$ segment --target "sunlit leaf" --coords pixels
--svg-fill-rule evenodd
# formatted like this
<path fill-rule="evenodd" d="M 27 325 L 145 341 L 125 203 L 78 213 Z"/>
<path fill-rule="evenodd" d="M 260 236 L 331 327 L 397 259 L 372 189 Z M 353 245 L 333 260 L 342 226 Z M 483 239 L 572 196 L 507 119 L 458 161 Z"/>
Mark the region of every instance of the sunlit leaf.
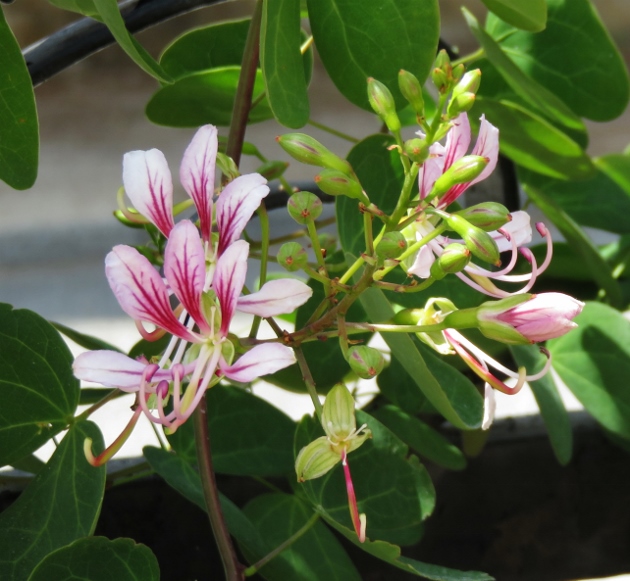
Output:
<path fill-rule="evenodd" d="M 528 0 L 526 3 L 521 0 L 482 0 L 486 7 L 491 11 L 499 18 L 517 28 L 532 32 L 538 32 L 545 29 L 547 18 L 547 9 L 546 0 Z"/>

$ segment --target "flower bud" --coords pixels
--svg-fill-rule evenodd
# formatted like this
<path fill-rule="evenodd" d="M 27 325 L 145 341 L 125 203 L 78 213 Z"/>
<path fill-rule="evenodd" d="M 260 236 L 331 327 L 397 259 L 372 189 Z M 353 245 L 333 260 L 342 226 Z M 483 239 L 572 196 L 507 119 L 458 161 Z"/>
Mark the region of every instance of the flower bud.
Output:
<path fill-rule="evenodd" d="M 462 78 L 465 72 L 465 66 L 461 63 L 456 66 L 452 68 L 452 70 L 451 75 L 454 82 L 458 83 Z"/>
<path fill-rule="evenodd" d="M 481 73 L 480 69 L 475 69 L 464 74 L 453 90 L 452 97 L 454 98 L 465 93 L 470 93 L 475 94 L 480 86 L 481 77 Z"/>
<path fill-rule="evenodd" d="M 276 140 L 283 149 L 296 160 L 308 164 L 333 169 L 352 175 L 352 169 L 348 162 L 342 159 L 333 153 L 315 139 L 305 134 L 299 133 L 291 133 L 276 137 Z"/>
<path fill-rule="evenodd" d="M 398 231 L 392 231 L 386 233 L 377 245 L 375 250 L 378 257 L 382 259 L 394 259 L 407 249 L 408 244 L 404 235 Z"/>
<path fill-rule="evenodd" d="M 340 383 L 335 385 L 328 394 L 323 407 L 322 418 L 322 426 L 329 438 L 336 442 L 343 441 L 354 432 L 356 428 L 355 411 L 355 403 L 354 399 L 345 385 Z"/>
<path fill-rule="evenodd" d="M 347 361 L 354 372 L 360 377 L 364 379 L 371 379 L 381 372 L 385 364 L 385 360 L 381 352 L 371 347 L 362 345 L 350 347 L 347 356 Z"/>
<path fill-rule="evenodd" d="M 340 454 L 334 451 L 331 443 L 326 436 L 318 438 L 300 450 L 295 462 L 295 466 L 298 482 L 302 482 L 319 477 L 325 474 L 342 460 Z"/>
<path fill-rule="evenodd" d="M 404 150 L 408 157 L 415 163 L 422 164 L 428 157 L 430 152 L 429 147 L 425 139 L 414 138 L 406 141 L 404 144 Z"/>
<path fill-rule="evenodd" d="M 277 258 L 278 263 L 289 272 L 294 272 L 303 268 L 308 263 L 308 257 L 305 249 L 299 244 L 295 242 L 289 242 L 282 245 L 278 251 Z"/>
<path fill-rule="evenodd" d="M 418 79 L 412 73 L 400 69 L 398 79 L 399 87 L 401 92 L 405 98 L 410 104 L 417 116 L 424 117 L 424 101 L 422 87 Z"/>
<path fill-rule="evenodd" d="M 445 50 L 440 50 L 437 56 L 431 76 L 434 84 L 440 93 L 445 93 L 448 91 L 452 81 L 452 68 L 448 54 Z"/>
<path fill-rule="evenodd" d="M 226 177 L 228 181 L 231 181 L 237 177 L 241 175 L 239 170 L 232 158 L 218 151 L 216 159 L 216 165 Z"/>
<path fill-rule="evenodd" d="M 448 274 L 460 272 L 468 265 L 471 259 L 471 251 L 464 245 L 457 243 L 453 243 L 446 246 L 440 256 L 432 264 L 430 270 L 431 277 L 440 280 Z"/>
<path fill-rule="evenodd" d="M 506 207 L 496 202 L 484 202 L 473 206 L 469 207 L 455 213 L 464 218 L 473 225 L 478 227 L 487 232 L 491 232 L 497 230 L 505 225 L 513 219 Z"/>
<path fill-rule="evenodd" d="M 398 133 L 401 128 L 401 124 L 397 114 L 394 100 L 392 95 L 388 88 L 382 83 L 371 77 L 368 80 L 368 97 L 370 104 L 375 112 L 384 122 L 392 133 Z"/>
<path fill-rule="evenodd" d="M 449 227 L 460 235 L 464 240 L 466 246 L 474 256 L 485 262 L 498 266 L 501 264 L 497 243 L 491 236 L 480 228 L 475 226 L 460 216 L 456 215 L 452 215 L 445 219 Z"/>
<path fill-rule="evenodd" d="M 447 117 L 454 120 L 460 113 L 469 111 L 473 106 L 475 101 L 476 95 L 470 92 L 466 92 L 452 98 L 447 107 Z"/>
<path fill-rule="evenodd" d="M 522 294 L 495 301 L 490 301 L 482 304 L 476 309 L 479 329 L 485 336 L 504 343 L 513 344 L 529 344 L 544 341 L 562 336 L 578 325 L 572 319 L 582 311 L 584 304 L 570 296 L 559 293 L 542 293 L 540 294 Z"/>
<path fill-rule="evenodd" d="M 488 164 L 489 160 L 483 156 L 473 155 L 466 155 L 453 163 L 436 181 L 430 194 L 431 197 L 442 195 L 452 188 L 455 184 L 468 183 L 480 175 Z"/>
<path fill-rule="evenodd" d="M 350 177 L 345 173 L 331 169 L 326 169 L 315 177 L 315 182 L 322 191 L 332 196 L 343 195 L 352 198 L 360 198 L 364 196 L 361 185 L 354 179 Z"/>
<path fill-rule="evenodd" d="M 287 162 L 279 161 L 269 161 L 264 163 L 259 167 L 257 168 L 256 173 L 258 173 L 269 181 L 276 179 L 283 175 L 283 174 L 289 165 Z"/>
<path fill-rule="evenodd" d="M 289 199 L 287 206 L 288 212 L 295 221 L 300 224 L 306 224 L 317 219 L 321 214 L 323 208 L 321 200 L 314 194 L 309 192 L 301 191 L 293 194 Z"/>

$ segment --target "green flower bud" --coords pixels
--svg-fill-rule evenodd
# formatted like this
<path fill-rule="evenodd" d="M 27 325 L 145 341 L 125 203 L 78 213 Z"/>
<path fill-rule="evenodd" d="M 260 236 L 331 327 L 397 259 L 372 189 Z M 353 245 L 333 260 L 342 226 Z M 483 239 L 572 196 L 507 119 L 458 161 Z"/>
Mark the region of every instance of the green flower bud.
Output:
<path fill-rule="evenodd" d="M 302 482 L 319 477 L 325 474 L 339 462 L 341 461 L 341 455 L 337 452 L 333 450 L 333 446 L 326 436 L 318 438 L 300 450 L 296 459 L 295 466 L 298 482 Z"/>
<path fill-rule="evenodd" d="M 471 92 L 466 92 L 452 98 L 447 108 L 447 116 L 452 119 L 458 116 L 459 114 L 470 110 L 474 104 L 476 96 Z"/>
<path fill-rule="evenodd" d="M 405 98 L 410 104 L 415 113 L 420 117 L 424 117 L 424 101 L 422 89 L 422 86 L 417 78 L 412 73 L 400 69 L 398 79 L 399 87 L 401 92 Z"/>
<path fill-rule="evenodd" d="M 487 232 L 498 230 L 513 219 L 506 207 L 496 202 L 484 202 L 470 207 L 463 210 L 456 212 L 456 214 L 463 217 L 469 222 Z"/>
<path fill-rule="evenodd" d="M 440 213 L 444 218 L 450 229 L 453 230 L 463 238 L 466 246 L 474 256 L 485 262 L 498 266 L 501 263 L 497 244 L 491 236 L 480 228 L 473 225 L 464 218 L 456 214 L 448 215 L 444 213 Z"/>
<path fill-rule="evenodd" d="M 406 141 L 404 144 L 404 150 L 408 157 L 415 163 L 422 164 L 429 157 L 429 147 L 425 139 L 415 138 Z"/>
<path fill-rule="evenodd" d="M 462 63 L 452 68 L 452 70 L 451 75 L 454 82 L 459 82 L 462 78 L 465 72 L 465 67 Z"/>
<path fill-rule="evenodd" d="M 385 360 L 381 352 L 376 349 L 366 346 L 353 346 L 348 350 L 347 357 L 347 361 L 354 372 L 360 377 L 364 379 L 369 379 L 374 377 L 381 372 L 385 364 Z"/>
<path fill-rule="evenodd" d="M 294 272 L 303 268 L 308 263 L 308 257 L 305 249 L 299 244 L 295 242 L 289 242 L 282 245 L 277 255 L 278 264 L 290 272 Z"/>
<path fill-rule="evenodd" d="M 441 93 L 446 93 L 448 89 L 449 83 L 448 76 L 446 72 L 439 68 L 434 68 L 431 74 L 431 78 L 433 83 L 437 89 Z"/>
<path fill-rule="evenodd" d="M 232 158 L 218 151 L 216 159 L 216 164 L 229 181 L 231 181 L 237 177 L 240 176 L 240 172 L 238 168 Z"/>
<path fill-rule="evenodd" d="M 308 164 L 333 169 L 352 175 L 352 169 L 348 162 L 342 159 L 333 153 L 315 139 L 305 134 L 299 133 L 291 133 L 276 137 L 277 143 L 290 155 L 296 160 Z"/>
<path fill-rule="evenodd" d="M 328 232 L 324 232 L 318 235 L 318 240 L 324 256 L 328 256 L 333 254 L 337 248 L 337 238 L 332 234 Z"/>
<path fill-rule="evenodd" d="M 408 244 L 404 235 L 398 231 L 392 231 L 386 233 L 376 247 L 376 253 L 379 258 L 384 259 L 394 259 L 407 249 Z"/>
<path fill-rule="evenodd" d="M 397 114 L 394 100 L 392 95 L 388 88 L 382 83 L 373 78 L 368 78 L 368 97 L 370 104 L 375 112 L 384 122 L 392 133 L 398 133 L 401 128 L 401 124 Z"/>
<path fill-rule="evenodd" d="M 439 280 L 443 278 L 448 274 L 460 272 L 468 265 L 471 259 L 471 251 L 464 245 L 457 243 L 453 243 L 446 246 L 440 256 L 433 263 L 430 270 L 431 276 Z"/>
<path fill-rule="evenodd" d="M 323 407 L 322 418 L 322 426 L 328 437 L 337 442 L 345 440 L 349 436 L 356 430 L 355 409 L 355 403 L 354 399 L 345 385 L 340 383 L 335 385 L 328 394 Z"/>
<path fill-rule="evenodd" d="M 295 221 L 300 224 L 306 224 L 317 219 L 321 214 L 323 208 L 321 200 L 314 194 L 309 192 L 301 191 L 293 194 L 289 199 L 287 206 L 288 212 Z"/>
<path fill-rule="evenodd" d="M 440 93 L 447 93 L 452 83 L 452 68 L 449 56 L 445 50 L 441 50 L 437 56 L 431 76 L 434 84 Z"/>
<path fill-rule="evenodd" d="M 452 70 L 450 58 L 446 50 L 444 48 L 438 52 L 434 65 L 435 68 L 443 69 L 448 71 Z"/>
<path fill-rule="evenodd" d="M 445 193 L 457 184 L 466 183 L 470 182 L 481 174 L 487 165 L 489 160 L 484 157 L 476 155 L 466 155 L 453 163 L 444 174 L 437 179 L 431 192 L 429 197 L 439 196 Z"/>
<path fill-rule="evenodd" d="M 289 165 L 287 162 L 279 161 L 268 161 L 263 164 L 257 168 L 256 173 L 259 173 L 269 181 L 276 179 L 283 175 L 283 174 Z"/>
<path fill-rule="evenodd" d="M 464 74 L 453 90 L 452 97 L 454 98 L 465 93 L 476 93 L 480 85 L 481 77 L 481 73 L 480 69 L 475 69 Z"/>
<path fill-rule="evenodd" d="M 361 185 L 354 179 L 350 177 L 345 173 L 331 169 L 326 169 L 315 177 L 315 182 L 322 191 L 332 196 L 343 195 L 352 198 L 362 198 L 364 195 Z"/>

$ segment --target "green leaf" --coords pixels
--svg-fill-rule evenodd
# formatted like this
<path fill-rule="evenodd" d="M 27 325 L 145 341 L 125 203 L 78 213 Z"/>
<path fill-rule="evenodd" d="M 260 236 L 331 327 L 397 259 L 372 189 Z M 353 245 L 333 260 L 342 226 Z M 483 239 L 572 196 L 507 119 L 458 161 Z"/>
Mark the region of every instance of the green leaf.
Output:
<path fill-rule="evenodd" d="M 360 513 L 368 514 L 367 527 L 367 537 L 405 544 L 413 544 L 419 540 L 422 529 L 422 521 L 432 507 L 431 501 L 423 510 L 422 499 L 432 498 L 432 484 L 427 491 L 425 477 L 417 462 L 408 461 L 403 454 L 406 447 L 401 442 L 392 450 L 391 445 L 393 435 L 388 435 L 384 441 L 380 439 L 380 435 L 389 431 L 377 422 L 378 430 L 373 431 L 373 439 L 365 442 L 361 447 L 350 454 L 348 460 Z M 345 481 L 342 467 L 340 463 L 322 477 L 298 485 L 315 507 L 322 507 L 326 514 L 345 526 L 351 526 Z M 306 416 L 298 425 L 295 442 L 296 452 L 323 433 L 318 422 Z"/>
<path fill-rule="evenodd" d="M 322 522 L 316 522 L 303 535 L 260 570 L 259 574 L 269 581 L 317 581 L 325 579 L 332 581 L 360 581 L 361 577 L 339 541 Z M 285 494 L 266 494 L 255 498 L 244 507 L 243 511 L 265 540 L 266 552 L 254 554 L 244 551 L 249 562 L 255 562 L 280 545 L 307 524 L 314 514 L 311 508 L 294 496 Z"/>
<path fill-rule="evenodd" d="M 92 581 L 160 581 L 160 572 L 156 557 L 148 547 L 126 538 L 111 540 L 104 537 L 92 537 L 79 540 L 48 555 L 33 571 L 28 581 L 71 581 L 81 579 Z"/>
<path fill-rule="evenodd" d="M 494 581 L 493 577 L 481 572 L 471 571 L 461 571 L 424 563 L 401 556 L 401 550 L 399 546 L 382 541 L 373 541 L 367 540 L 363 543 L 359 542 L 354 531 L 334 520 L 319 506 L 318 511 L 328 524 L 364 551 L 413 575 L 434 581 Z"/>
<path fill-rule="evenodd" d="M 630 375 L 630 323 L 621 313 L 601 303 L 587 303 L 583 311 L 575 320 L 579 327 L 561 338 L 549 342 L 548 347 L 552 354 L 553 367 L 564 382 L 593 417 L 608 430 L 624 439 L 630 439 L 630 392 L 627 385 L 627 379 Z"/>
<path fill-rule="evenodd" d="M 595 159 L 595 165 L 610 178 L 630 197 L 630 155 L 624 154 L 610 154 Z"/>
<path fill-rule="evenodd" d="M 30 454 L 22 458 L 12 462 L 12 467 L 18 470 L 31 473 L 32 474 L 37 474 L 44 468 L 46 464 L 36 456 L 34 454 Z"/>
<path fill-rule="evenodd" d="M 411 337 L 403 333 L 383 333 L 383 337 L 391 349 L 392 354 L 414 380 L 435 409 L 454 425 L 462 429 L 475 429 L 481 426 L 483 415 L 483 399 L 473 384 L 451 366 L 440 360 L 426 349 L 421 353 Z M 381 291 L 375 288 L 370 288 L 360 296 L 360 300 L 372 322 L 382 322 L 390 320 L 394 315 L 393 309 Z"/>
<path fill-rule="evenodd" d="M 105 341 L 89 335 L 81 333 L 71 328 L 57 322 L 51 321 L 51 325 L 58 331 L 73 341 L 73 342 L 82 347 L 89 350 L 106 350 L 119 351 L 121 350 Z"/>
<path fill-rule="evenodd" d="M 486 31 L 482 29 L 475 17 L 463 7 L 464 15 L 471 30 L 483 48 L 487 58 L 493 64 L 510 87 L 538 111 L 551 120 L 555 120 L 572 129 L 580 131 L 584 131 L 584 125 L 577 115 L 559 98 L 553 93 L 525 74 L 505 53 L 500 46 Z"/>
<path fill-rule="evenodd" d="M 555 179 L 532 173 L 525 170 L 519 169 L 519 177 L 527 184 L 539 190 L 560 206 L 573 220 L 584 226 L 588 226 L 620 234 L 630 234 L 630 222 L 627 218 L 630 213 L 630 182 L 626 191 L 622 187 L 622 182 L 616 183 L 611 177 L 608 164 L 616 164 L 615 156 L 606 156 L 595 160 L 596 165 L 599 169 L 592 178 L 575 182 Z"/>
<path fill-rule="evenodd" d="M 367 96 L 367 78 L 373 77 L 388 86 L 399 109 L 407 104 L 398 90 L 398 73 L 401 68 L 410 71 L 423 82 L 428 75 L 437 50 L 439 30 L 439 10 L 437 0 L 383 0 L 367 2 L 357 2 L 353 0 L 307 0 L 310 22 L 318 52 L 329 75 L 342 94 L 355 105 L 371 111 Z"/>
<path fill-rule="evenodd" d="M 389 364 L 377 377 L 377 384 L 382 395 L 398 407 L 412 414 L 434 410 L 421 390 L 418 385 L 402 366 L 400 362 L 394 357 Z"/>
<path fill-rule="evenodd" d="M 484 113 L 488 120 L 500 129 L 500 151 L 520 165 L 539 173 L 559 179 L 586 179 L 594 175 L 595 169 L 590 159 L 580 146 L 567 135 L 539 116 L 515 103 L 504 100 L 497 101 L 481 97 L 478 97 L 472 110 L 472 120 Z"/>
<path fill-rule="evenodd" d="M 49 0 L 49 3 L 59 8 L 78 13 L 101 21 L 98 11 L 94 5 L 94 0 Z"/>
<path fill-rule="evenodd" d="M 165 334 L 164 336 L 155 341 L 149 341 L 145 339 L 139 340 L 131 349 L 128 354 L 129 358 L 136 359 L 139 357 L 144 357 L 150 361 L 152 357 L 161 355 L 167 347 L 172 337 L 168 334 Z"/>
<path fill-rule="evenodd" d="M 532 32 L 539 32 L 545 29 L 547 21 L 547 7 L 546 0 L 528 0 L 526 3 L 521 0 L 482 0 L 486 7 L 491 11 L 499 18 L 517 28 Z"/>
<path fill-rule="evenodd" d="M 524 179 L 521 180 L 524 188 L 529 197 L 544 213 L 559 230 L 576 253 L 581 256 L 591 272 L 594 279 L 606 293 L 611 303 L 618 305 L 621 303 L 621 292 L 618 282 L 613 278 L 610 268 L 596 248 L 580 227 L 560 208 L 558 204 L 535 185 L 527 181 L 528 174 L 525 174 Z"/>
<path fill-rule="evenodd" d="M 417 453 L 441 466 L 453 470 L 463 470 L 467 464 L 466 458 L 461 451 L 438 432 L 420 420 L 404 412 L 399 408 L 393 405 L 387 405 L 374 411 L 373 415 L 390 429 Z"/>
<path fill-rule="evenodd" d="M 165 83 L 173 82 L 171 78 L 153 58 L 135 39 L 127 30 L 116 0 L 92 0 L 95 8 L 105 24 L 119 45 L 138 66 L 147 73 L 159 81 Z"/>
<path fill-rule="evenodd" d="M 208 418 L 212 448 L 214 470 L 218 473 L 254 476 L 266 476 L 286 474 L 293 471 L 294 460 L 292 446 L 295 424 L 288 416 L 264 400 L 240 388 L 229 386 L 217 385 L 207 392 Z M 188 422 L 169 438 L 174 449 L 185 458 L 196 463 L 196 456 L 192 422 Z"/>
<path fill-rule="evenodd" d="M 302 40 L 300 25 L 300 0 L 267 0 L 263 5 L 263 9 L 260 40 L 260 58 L 269 104 L 277 121 L 286 127 L 295 128 L 303 127 L 309 119 L 309 104 L 307 92 L 307 82 L 300 47 Z"/>
<path fill-rule="evenodd" d="M 490 15 L 487 21 L 487 31 L 496 39 L 515 64 L 530 77 L 556 95 L 578 115 L 597 121 L 608 121 L 617 117 L 625 110 L 629 96 L 628 73 L 622 57 L 600 19 L 592 2 L 588 0 L 547 0 L 548 18 L 546 30 L 538 34 L 519 31 Z M 531 2 L 519 2 L 524 7 Z"/>
<path fill-rule="evenodd" d="M 572 431 L 569 416 L 560 396 L 552 375 L 548 372 L 544 377 L 538 380 L 529 382 L 535 397 L 548 432 L 552 448 L 559 463 L 566 466 L 571 459 L 573 442 Z M 542 370 L 548 358 L 541 354 L 538 348 L 532 345 L 518 345 L 509 347 L 519 367 L 525 366 L 529 375 L 536 373 Z"/>
<path fill-rule="evenodd" d="M 46 466 L 22 494 L 0 517 L 0 578 L 4 581 L 23 581 L 44 556 L 78 539 L 92 534 L 99 514 L 104 491 L 106 472 L 106 467 L 95 468 L 87 463 L 83 450 L 84 440 L 88 437 L 93 439 L 95 450 L 103 449 L 103 441 L 99 429 L 92 422 L 79 422 L 70 429 Z"/>
<path fill-rule="evenodd" d="M 0 178 L 13 188 L 20 190 L 28 189 L 35 183 L 38 169 L 39 139 L 37 114 L 34 93 L 29 73 L 18 43 L 6 21 L 2 10 L 0 10 L 0 54 L 2 54 L 2 65 L 0 69 L 0 125 L 2 132 L 0 139 Z"/>
<path fill-rule="evenodd" d="M 159 89 L 151 98 L 146 107 L 146 115 L 153 123 L 175 127 L 195 127 L 209 123 L 226 127 L 231 121 L 234 100 L 240 73 L 240 66 L 227 66 L 193 74 L 179 79 L 172 84 Z M 270 119 L 273 115 L 265 98 L 250 111 L 249 122 L 252 123 Z M 258 69 L 254 89 L 254 97 L 264 91 L 262 72 Z"/>
<path fill-rule="evenodd" d="M 13 310 L 10 305 L 0 303 L 0 389 L 2 393 L 2 405 L 0 409 L 0 465 L 10 464 L 34 451 L 67 426 L 77 407 L 79 396 L 79 382 L 72 374 L 72 356 L 67 346 L 52 326 L 37 314 L 27 310 Z"/>

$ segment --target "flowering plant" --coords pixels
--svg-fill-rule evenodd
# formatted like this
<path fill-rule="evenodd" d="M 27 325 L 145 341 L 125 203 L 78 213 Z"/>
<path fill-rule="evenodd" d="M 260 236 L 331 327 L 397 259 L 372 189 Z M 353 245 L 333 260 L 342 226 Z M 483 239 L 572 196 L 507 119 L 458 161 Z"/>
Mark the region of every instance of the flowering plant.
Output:
<path fill-rule="evenodd" d="M 579 22 L 599 39 L 610 70 L 596 80 L 608 92 L 601 110 L 547 76 L 565 62 L 521 47 L 571 45 L 555 23 L 567 21 L 588 0 L 513 2 L 491 2 L 485 27 L 465 10 L 463 14 L 481 49 L 463 57 L 439 48 L 438 0 L 353 3 L 339 0 L 308 0 L 306 13 L 312 34 L 301 32 L 299 1 L 258 0 L 249 20 L 213 23 L 175 39 L 157 63 L 132 37 L 115 2 L 53 3 L 99 19 L 135 63 L 161 83 L 145 108 L 149 120 L 162 125 L 195 128 L 180 165 L 179 182 L 187 198 L 179 202 L 165 154 L 154 148 L 124 154 L 116 226 L 143 230 L 147 237 L 137 244 L 116 244 L 104 258 L 104 275 L 121 310 L 135 322 L 139 340 L 129 353 L 22 309 L 0 306 L 0 382 L 4 395 L 0 421 L 0 456 L 5 464 L 34 474 L 22 496 L 0 516 L 0 578 L 10 580 L 53 579 L 61 569 L 78 578 L 93 578 L 98 564 L 123 562 L 102 572 L 102 579 L 158 579 L 160 557 L 143 545 L 93 535 L 107 483 L 117 484 L 130 475 L 116 470 L 115 459 L 142 419 L 149 421 L 161 447 L 148 446 L 132 478 L 150 471 L 207 513 L 226 580 L 234 581 L 258 574 L 269 580 L 361 578 L 345 540 L 407 574 L 430 579 L 487 581 L 489 574 L 438 567 L 401 554 L 400 546 L 416 545 L 437 502 L 430 466 L 463 469 L 477 444 L 485 441 L 497 413 L 497 393 L 515 397 L 528 383 L 536 395 L 559 463 L 570 461 L 571 430 L 555 384 L 559 376 L 605 429 L 627 444 L 630 428 L 625 396 L 602 367 L 591 337 L 605 335 L 612 353 L 627 362 L 627 321 L 614 309 L 627 306 L 625 243 L 599 250 L 579 225 L 603 225 L 619 234 L 627 234 L 627 223 L 616 218 L 627 197 L 627 155 L 593 160 L 585 153 L 586 129 L 581 119 L 620 114 L 628 100 L 628 73 L 594 11 Z M 0 157 L 0 177 L 16 189 L 32 186 L 37 127 L 31 79 L 3 17 L 0 38 L 12 60 L 0 117 L 10 120 L 11 153 Z M 308 86 L 315 46 L 329 76 L 346 99 L 370 114 L 381 131 L 361 140 L 310 120 Z M 504 167 L 504 181 L 517 180 L 543 217 L 535 219 L 515 198 L 475 200 L 474 193 Z M 308 396 L 312 414 L 294 420 L 259 396 L 263 382 Z M 125 428 L 107 443 L 91 416 L 125 394 L 134 394 Z M 606 213 L 569 201 L 566 188 L 605 179 L 616 184 Z M 268 151 L 244 140 L 248 125 L 272 118 L 284 127 Z M 554 256 L 576 252 L 575 268 L 591 286 L 574 287 Z M 216 475 L 265 485 L 244 502 Z M 62 432 L 67 432 L 44 467 L 32 454 Z M 310 187 L 296 187 L 290 173 L 314 168 L 317 172 Z M 269 212 L 280 199 L 289 234 L 280 231 Z M 353 143 L 349 153 L 324 144 L 329 134 Z M 554 246 L 550 228 L 553 223 L 570 244 Z M 583 73 L 583 63 L 568 63 L 567 79 Z M 301 131 L 308 123 L 325 132 L 321 139 Z M 245 156 L 256 158 L 259 166 L 244 174 Z M 59 333 L 83 350 L 73 357 Z M 596 81 L 579 81 L 587 96 Z M 334 219 L 322 213 L 334 201 Z M 322 231 L 334 220 L 336 233 Z M 226 139 L 217 126 L 230 126 Z M 528 68 L 529 55 L 541 66 Z"/>

